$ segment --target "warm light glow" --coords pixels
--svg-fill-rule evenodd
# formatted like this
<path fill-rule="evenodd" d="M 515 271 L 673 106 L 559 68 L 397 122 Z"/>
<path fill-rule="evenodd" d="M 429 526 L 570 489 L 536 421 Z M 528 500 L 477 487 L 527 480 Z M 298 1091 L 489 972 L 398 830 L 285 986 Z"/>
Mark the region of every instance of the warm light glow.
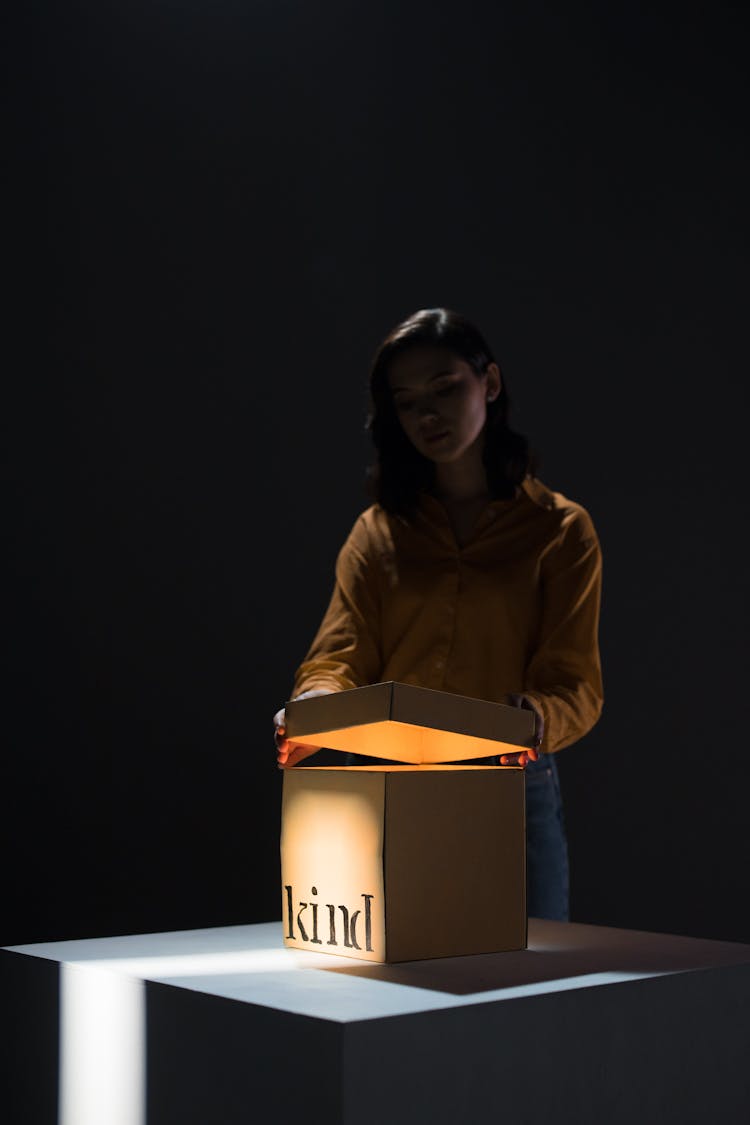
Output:
<path fill-rule="evenodd" d="M 375 961 L 385 960 L 385 929 L 383 865 L 385 790 L 385 774 L 374 769 L 357 773 L 356 785 L 349 770 L 312 770 L 289 770 L 284 779 L 281 844 L 282 889 L 285 944 L 296 948 Z"/>
<path fill-rule="evenodd" d="M 356 753 L 366 756 L 386 758 L 399 762 L 415 764 L 433 764 L 443 762 L 460 761 L 519 751 L 519 746 L 507 742 L 389 720 L 300 735 L 299 742 L 308 745 Z"/>
<path fill-rule="evenodd" d="M 391 774 L 413 772 L 448 772 L 457 770 L 466 771 L 487 771 L 499 769 L 508 770 L 514 769 L 519 770 L 523 767 L 516 766 L 498 767 L 491 765 L 476 765 L 463 763 L 459 766 L 452 764 L 405 764 L 383 765 L 373 764 L 352 766 L 328 765 L 322 766 L 306 765 L 304 770 L 327 771 L 338 770 L 344 767 L 349 772 L 387 773 Z"/>

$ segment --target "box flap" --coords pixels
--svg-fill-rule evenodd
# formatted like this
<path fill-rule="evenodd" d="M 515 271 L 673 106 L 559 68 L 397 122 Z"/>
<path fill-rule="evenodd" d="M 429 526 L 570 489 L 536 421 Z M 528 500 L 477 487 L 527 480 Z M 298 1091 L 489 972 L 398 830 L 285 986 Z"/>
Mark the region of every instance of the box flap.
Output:
<path fill-rule="evenodd" d="M 516 751 L 533 745 L 535 721 L 532 711 L 392 681 L 286 703 L 287 738 L 294 742 L 412 764 L 456 762 Z"/>

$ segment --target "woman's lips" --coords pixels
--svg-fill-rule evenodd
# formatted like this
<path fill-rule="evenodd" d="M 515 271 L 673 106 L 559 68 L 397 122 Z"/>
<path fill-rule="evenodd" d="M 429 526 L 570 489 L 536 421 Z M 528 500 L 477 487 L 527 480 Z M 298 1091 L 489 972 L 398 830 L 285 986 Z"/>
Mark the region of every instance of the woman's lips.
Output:
<path fill-rule="evenodd" d="M 423 435 L 423 439 L 427 444 L 431 444 L 439 441 L 448 436 L 449 431 L 440 431 L 433 434 L 427 435 Z"/>

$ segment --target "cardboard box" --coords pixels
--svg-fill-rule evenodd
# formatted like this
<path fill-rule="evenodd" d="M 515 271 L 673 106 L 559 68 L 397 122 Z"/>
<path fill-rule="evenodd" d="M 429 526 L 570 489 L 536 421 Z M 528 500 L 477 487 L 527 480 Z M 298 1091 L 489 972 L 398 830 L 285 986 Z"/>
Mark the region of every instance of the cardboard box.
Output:
<path fill-rule="evenodd" d="M 284 945 L 381 963 L 522 949 L 526 946 L 524 774 L 518 767 L 364 767 L 313 767 L 285 770 L 283 782 L 281 853 Z"/>
<path fill-rule="evenodd" d="M 525 949 L 526 945 L 525 780 L 522 768 L 441 763 L 497 754 L 531 744 L 534 715 L 513 708 L 396 683 L 386 683 L 287 704 L 287 729 L 290 739 L 409 764 L 288 768 L 283 778 L 281 854 L 284 945 L 380 963 Z"/>

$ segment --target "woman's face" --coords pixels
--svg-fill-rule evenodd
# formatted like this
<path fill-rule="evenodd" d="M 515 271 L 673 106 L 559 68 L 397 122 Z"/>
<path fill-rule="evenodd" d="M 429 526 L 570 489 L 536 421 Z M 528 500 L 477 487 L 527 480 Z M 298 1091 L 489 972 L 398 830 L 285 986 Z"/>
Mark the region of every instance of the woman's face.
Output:
<path fill-rule="evenodd" d="M 446 463 L 459 460 L 475 448 L 481 453 L 481 441 L 487 413 L 487 403 L 498 396 L 500 389 L 500 373 L 496 364 L 490 364 L 484 374 L 478 376 L 469 364 L 446 348 L 435 346 L 411 348 L 391 362 L 388 378 L 397 416 L 405 433 L 420 454 L 436 463 Z"/>

